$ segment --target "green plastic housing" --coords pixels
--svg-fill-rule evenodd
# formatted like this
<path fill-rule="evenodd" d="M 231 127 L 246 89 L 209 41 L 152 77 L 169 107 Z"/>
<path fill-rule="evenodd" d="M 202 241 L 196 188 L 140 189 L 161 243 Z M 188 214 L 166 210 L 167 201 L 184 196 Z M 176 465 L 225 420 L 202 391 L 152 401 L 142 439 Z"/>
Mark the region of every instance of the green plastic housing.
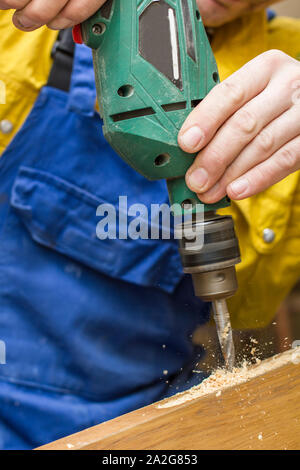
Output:
<path fill-rule="evenodd" d="M 104 123 L 103 129 L 105 137 L 117 153 L 132 167 L 150 180 L 166 179 L 168 183 L 170 202 L 181 204 L 185 213 L 194 210 L 184 208 L 184 202 L 200 203 L 197 196 L 186 187 L 184 176 L 195 155 L 184 153 L 179 147 L 177 141 L 178 132 L 191 111 L 219 81 L 219 77 L 216 64 L 195 0 L 107 0 L 103 7 L 92 17 L 82 25 L 83 42 L 93 49 L 93 54 L 98 98 L 100 113 Z M 224 199 L 217 204 L 205 206 L 205 210 L 214 210 L 228 205 L 228 201 Z"/>

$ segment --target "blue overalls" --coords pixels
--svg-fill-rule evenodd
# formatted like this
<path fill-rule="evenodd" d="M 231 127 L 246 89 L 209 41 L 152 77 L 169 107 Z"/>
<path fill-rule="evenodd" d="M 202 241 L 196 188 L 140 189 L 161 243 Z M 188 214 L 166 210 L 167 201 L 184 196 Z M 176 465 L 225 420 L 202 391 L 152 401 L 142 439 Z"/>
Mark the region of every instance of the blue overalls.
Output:
<path fill-rule="evenodd" d="M 43 88 L 29 117 L 0 160 L 0 339 L 6 343 L 6 365 L 0 365 L 0 449 L 31 448 L 75 432 L 143 406 L 199 382 L 203 376 L 191 373 L 203 350 L 192 344 L 191 336 L 198 325 L 208 320 L 209 308 L 194 296 L 190 277 L 183 275 L 176 240 L 99 240 L 96 235 L 97 218 L 96 209 L 102 203 L 117 204 L 119 195 L 128 195 L 128 203 L 160 204 L 168 201 L 165 181 L 150 182 L 130 168 L 112 150 L 102 136 L 100 118 L 94 110 L 95 92 L 91 53 L 85 46 L 77 46 L 70 93 L 47 86 Z"/>

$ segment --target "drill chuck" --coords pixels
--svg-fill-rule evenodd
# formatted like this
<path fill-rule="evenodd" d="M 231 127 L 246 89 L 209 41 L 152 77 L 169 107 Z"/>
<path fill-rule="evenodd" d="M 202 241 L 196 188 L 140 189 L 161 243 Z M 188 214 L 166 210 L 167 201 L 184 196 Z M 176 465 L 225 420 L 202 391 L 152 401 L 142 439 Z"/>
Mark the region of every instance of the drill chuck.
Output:
<path fill-rule="evenodd" d="M 179 237 L 180 252 L 183 265 L 185 272 L 192 275 L 195 293 L 199 297 L 205 301 L 213 301 L 219 299 L 223 299 L 234 295 L 238 287 L 236 276 L 235 265 L 241 261 L 238 241 L 234 229 L 233 219 L 229 216 L 219 216 L 212 212 L 207 212 L 202 221 L 192 220 L 181 225 L 178 229 L 182 231 L 183 236 Z M 200 233 L 204 235 L 201 237 L 195 235 Z M 193 235 L 195 241 L 191 242 Z"/>
<path fill-rule="evenodd" d="M 225 361 L 225 367 L 231 371 L 235 363 L 235 352 L 230 317 L 225 299 L 233 295 L 238 288 L 235 265 L 241 261 L 238 241 L 234 229 L 233 219 L 229 216 L 219 216 L 214 212 L 207 212 L 202 220 L 193 219 L 180 225 L 177 229 L 180 235 L 179 240 L 181 258 L 185 272 L 192 274 L 195 295 L 205 301 L 211 301 L 213 314 L 216 326 L 221 350 Z"/>

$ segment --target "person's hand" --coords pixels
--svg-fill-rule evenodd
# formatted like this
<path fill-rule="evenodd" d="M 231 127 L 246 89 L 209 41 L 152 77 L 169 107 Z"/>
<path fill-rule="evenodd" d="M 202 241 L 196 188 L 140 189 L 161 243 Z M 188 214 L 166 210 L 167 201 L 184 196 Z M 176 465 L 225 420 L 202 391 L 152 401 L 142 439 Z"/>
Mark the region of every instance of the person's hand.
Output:
<path fill-rule="evenodd" d="M 184 151 L 191 153 L 199 152 L 186 175 L 186 182 L 190 189 L 196 193 L 203 203 L 215 203 L 227 194 L 230 198 L 238 200 L 254 195 L 264 190 L 300 168 L 300 63 L 280 51 L 272 50 L 257 57 L 212 90 L 207 96 L 191 113 L 185 122 L 178 136 L 178 143 Z"/>
<path fill-rule="evenodd" d="M 57 30 L 71 27 L 87 19 L 91 16 L 104 4 L 106 0 L 0 0 L 0 9 L 4 10 L 11 9 L 16 10 L 13 17 L 13 22 L 16 27 L 23 31 L 32 31 L 46 24 L 49 28 Z"/>
<path fill-rule="evenodd" d="M 204 25 L 208 27 L 217 27 L 233 20 L 245 13 L 265 8 L 282 0 L 197 0 L 198 7 L 201 14 Z"/>

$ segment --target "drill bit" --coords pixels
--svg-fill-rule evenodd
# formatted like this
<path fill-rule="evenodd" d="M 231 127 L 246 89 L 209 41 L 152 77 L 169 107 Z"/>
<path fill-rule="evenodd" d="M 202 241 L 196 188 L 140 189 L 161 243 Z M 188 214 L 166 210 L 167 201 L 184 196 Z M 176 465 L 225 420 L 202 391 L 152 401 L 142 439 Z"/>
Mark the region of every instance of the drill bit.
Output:
<path fill-rule="evenodd" d="M 232 329 L 226 300 L 224 299 L 213 300 L 212 304 L 214 319 L 216 324 L 218 336 L 221 348 L 222 353 L 225 361 L 225 365 L 228 370 L 232 370 L 234 366 L 235 362 L 235 352 L 233 340 Z"/>

